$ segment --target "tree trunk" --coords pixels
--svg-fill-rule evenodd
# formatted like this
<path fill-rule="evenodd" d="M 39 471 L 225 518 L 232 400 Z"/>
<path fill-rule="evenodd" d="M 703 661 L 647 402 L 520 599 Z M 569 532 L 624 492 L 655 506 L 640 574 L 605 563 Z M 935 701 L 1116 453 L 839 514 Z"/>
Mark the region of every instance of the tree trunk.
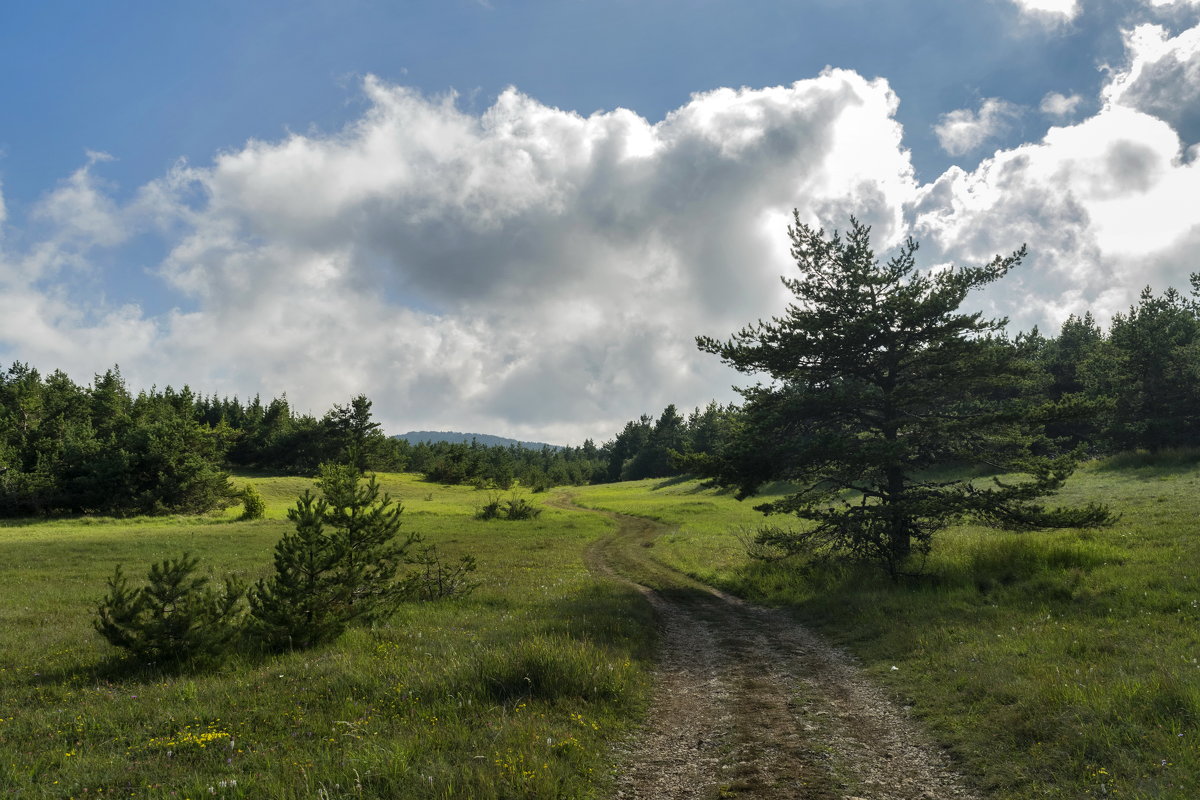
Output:
<path fill-rule="evenodd" d="M 886 470 L 887 484 L 886 501 L 889 506 L 888 521 L 888 557 L 889 571 L 894 577 L 898 569 L 911 554 L 911 524 L 905 509 L 905 477 L 901 467 L 893 465 Z"/>

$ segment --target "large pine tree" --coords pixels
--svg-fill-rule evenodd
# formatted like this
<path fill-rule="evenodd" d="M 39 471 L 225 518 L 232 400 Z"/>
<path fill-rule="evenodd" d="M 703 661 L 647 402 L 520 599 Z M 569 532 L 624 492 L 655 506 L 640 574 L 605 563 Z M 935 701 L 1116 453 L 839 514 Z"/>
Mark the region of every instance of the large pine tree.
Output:
<path fill-rule="evenodd" d="M 870 247 L 870 229 L 852 218 L 848 232 L 830 236 L 799 222 L 788 229 L 799 276 L 783 279 L 795 298 L 782 316 L 748 326 L 725 342 L 699 336 L 698 345 L 742 372 L 764 375 L 770 380 L 741 390 L 746 402 L 734 441 L 720 458 L 696 459 L 691 463 L 748 496 L 768 481 L 787 480 L 799 487 L 792 496 L 757 507 L 768 513 L 790 513 L 811 523 L 795 532 L 764 528 L 766 540 L 786 548 L 836 552 L 882 562 L 893 575 L 905 570 L 911 554 L 927 552 L 933 533 L 968 513 L 991 523 L 1024 528 L 1104 523 L 1108 516 L 1103 508 L 1047 511 L 1035 501 L 1058 488 L 1074 466 L 1069 455 L 1049 456 L 1053 449 L 1042 428 L 1055 409 L 1026 400 L 1021 388 L 1028 372 L 1018 350 L 1002 335 L 1006 320 L 958 312 L 969 291 L 1000 279 L 1024 258 L 1025 248 L 981 266 L 922 272 L 915 267 L 916 242 L 910 240 L 882 264 Z M 980 465 L 1027 478 L 980 487 L 966 480 L 931 479 L 930 469 L 945 465 Z"/>

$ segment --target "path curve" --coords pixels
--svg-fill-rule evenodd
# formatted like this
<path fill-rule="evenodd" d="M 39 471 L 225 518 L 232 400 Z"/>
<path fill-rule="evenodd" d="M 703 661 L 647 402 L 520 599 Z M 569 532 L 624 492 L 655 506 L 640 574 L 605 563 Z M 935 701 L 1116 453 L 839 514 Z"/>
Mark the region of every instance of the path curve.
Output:
<path fill-rule="evenodd" d="M 906 713 L 870 683 L 849 658 L 780 611 L 756 606 L 695 581 L 649 557 L 655 538 L 669 528 L 649 519 L 579 507 L 565 494 L 552 503 L 558 507 L 601 514 L 614 520 L 617 528 L 588 547 L 586 559 L 591 571 L 634 585 L 653 605 L 660 627 L 660 650 L 653 697 L 645 728 L 619 752 L 615 797 L 624 800 L 703 800 L 723 797 L 801 800 L 975 800 L 944 754 Z"/>

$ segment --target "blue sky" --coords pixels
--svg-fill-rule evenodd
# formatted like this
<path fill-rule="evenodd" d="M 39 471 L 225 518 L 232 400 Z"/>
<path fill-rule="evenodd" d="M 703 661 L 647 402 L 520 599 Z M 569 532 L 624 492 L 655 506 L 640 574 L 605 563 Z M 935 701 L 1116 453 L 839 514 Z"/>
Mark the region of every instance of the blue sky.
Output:
<path fill-rule="evenodd" d="M 1119 23 L 1138 3 L 1094 3 L 1069 26 L 1025 22 L 1012 2 L 817 0 L 813 2 L 661 2 L 630 1 L 483 3 L 467 0 L 433 0 L 401 3 L 340 0 L 325 2 L 51 2 L 7 4 L 0 17 L 0 91 L 5 107 L 3 172 L 8 202 L 30 202 L 79 164 L 86 150 L 109 152 L 119 161 L 104 172 L 127 190 L 162 173 L 180 156 L 204 164 L 219 150 L 237 147 L 250 138 L 276 139 L 287 130 L 336 129 L 361 108 L 354 81 L 367 73 L 433 94 L 456 90 L 464 108 L 483 108 L 509 84 L 551 106 L 582 112 L 627 107 L 655 122 L 697 92 L 723 86 L 770 87 L 817 74 L 826 64 L 886 78 L 902 99 L 899 118 L 919 169 L 933 177 L 950 164 L 932 134 L 932 119 L 992 95 L 1034 105 L 1049 91 L 1094 93 L 1102 78 L 1097 66 L 1122 57 Z"/>
<path fill-rule="evenodd" d="M 0 357 L 66 370 L 80 381 L 118 361 L 135 385 L 190 382 L 201 391 L 288 396 L 314 412 L 365 390 L 390 429 L 454 427 L 565 441 L 604 435 L 640 412 L 727 398 L 734 377 L 690 345 L 696 333 L 721 334 L 782 307 L 774 276 L 786 271 L 786 211 L 835 228 L 852 212 L 874 222 L 881 247 L 911 232 L 923 241 L 929 264 L 981 259 L 1028 241 L 1034 255 L 1018 276 L 978 301 L 1020 325 L 1056 326 L 1066 314 L 1092 308 L 1103 320 L 1129 303 L 1143 283 L 1185 285 L 1196 224 L 1185 209 L 1196 183 L 1193 146 L 1200 138 L 1200 5 L 1189 0 L 979 0 L 756 2 L 375 2 L 83 3 L 6 4 L 0 16 Z"/>

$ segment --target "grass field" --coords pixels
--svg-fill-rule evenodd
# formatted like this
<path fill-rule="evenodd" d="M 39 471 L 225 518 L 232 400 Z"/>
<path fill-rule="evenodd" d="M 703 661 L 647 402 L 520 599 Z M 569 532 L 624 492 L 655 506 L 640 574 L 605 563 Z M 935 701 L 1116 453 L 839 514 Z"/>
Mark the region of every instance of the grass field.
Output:
<path fill-rule="evenodd" d="M 385 487 L 406 504 L 405 522 L 450 556 L 469 551 L 479 558 L 481 588 L 470 598 L 405 607 L 387 626 L 352 632 L 331 647 L 276 658 L 237 657 L 216 669 L 184 675 L 129 672 L 89 625 L 115 564 L 139 578 L 150 563 L 190 549 L 215 571 L 253 580 L 269 571 L 272 545 L 287 528 L 286 510 L 309 481 L 288 478 L 250 478 L 268 501 L 268 519 L 239 523 L 236 510 L 201 518 L 0 522 L 0 784 L 6 797 L 584 797 L 605 795 L 608 747 L 635 722 L 645 701 L 653 625 L 637 593 L 587 574 L 581 553 L 608 524 L 598 516 L 548 508 L 536 522 L 477 521 L 472 515 L 488 493 L 426 484 L 408 476 L 382 476 Z M 856 654 L 866 669 L 929 725 L 981 790 L 1000 798 L 1196 798 L 1200 792 L 1200 469 L 1193 464 L 1129 458 L 1082 468 L 1066 488 L 1064 501 L 1103 500 L 1124 516 L 1108 530 L 1013 534 L 966 526 L 947 531 L 937 542 L 924 580 L 895 585 L 873 571 L 748 560 L 735 532 L 763 521 L 750 505 L 687 481 L 648 481 L 572 490 L 583 505 L 654 517 L 675 527 L 645 550 L 653 559 L 758 602 L 783 606 Z"/>
<path fill-rule="evenodd" d="M 292 478 L 249 478 L 269 504 L 266 520 L 237 522 L 237 509 L 207 517 L 0 522 L 0 794 L 7 798 L 163 797 L 167 798 L 584 797 L 603 792 L 610 743 L 626 732 L 645 700 L 653 627 L 644 602 L 633 590 L 591 577 L 583 566 L 582 551 L 608 524 L 598 516 L 547 509 L 536 522 L 478 521 L 472 515 L 487 493 L 427 484 L 408 476 L 386 475 L 380 482 L 405 504 L 405 528 L 418 531 L 450 558 L 469 551 L 478 558 L 481 587 L 468 598 L 407 606 L 384 627 L 353 631 L 330 647 L 279 657 L 235 657 L 216 669 L 184 675 L 131 671 L 91 628 L 95 605 L 118 562 L 139 582 L 151 562 L 191 551 L 219 576 L 230 571 L 249 581 L 269 572 L 273 545 L 289 526 L 285 511 L 311 482 Z"/>
<path fill-rule="evenodd" d="M 1123 515 L 1115 526 L 1102 530 L 1011 534 L 966 525 L 947 531 L 935 545 L 924 580 L 896 585 L 873 571 L 748 560 L 733 530 L 764 521 L 750 506 L 689 482 L 655 481 L 592 487 L 576 493 L 584 505 L 650 516 L 677 527 L 649 550 L 656 559 L 719 587 L 760 602 L 790 607 L 798 617 L 855 653 L 866 669 L 925 720 L 975 783 L 991 796 L 1016 799 L 1102 797 L 1195 799 L 1200 792 L 1200 469 L 1191 464 L 1127 458 L 1088 465 L 1073 477 L 1061 498 L 1067 502 L 1101 500 Z"/>

